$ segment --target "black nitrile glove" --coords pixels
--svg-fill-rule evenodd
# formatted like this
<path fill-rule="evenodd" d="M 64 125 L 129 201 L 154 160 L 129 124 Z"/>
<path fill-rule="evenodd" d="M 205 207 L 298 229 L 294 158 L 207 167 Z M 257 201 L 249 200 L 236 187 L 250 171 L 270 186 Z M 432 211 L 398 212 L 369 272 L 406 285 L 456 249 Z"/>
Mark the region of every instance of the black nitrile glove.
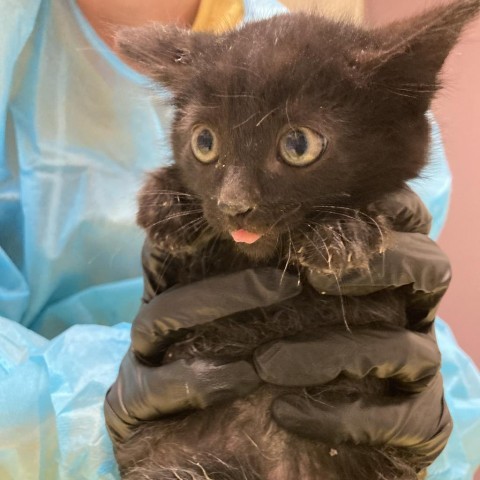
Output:
<path fill-rule="evenodd" d="M 246 361 L 240 361 L 225 365 L 217 365 L 201 360 L 191 361 L 179 360 L 161 367 L 144 365 L 130 349 L 123 359 L 117 379 L 108 392 L 104 407 L 107 428 L 114 444 L 124 441 L 128 438 L 134 428 L 142 421 L 152 420 L 184 410 L 204 408 L 210 405 L 244 396 L 252 392 L 260 386 L 261 382 L 252 365 Z"/>
<path fill-rule="evenodd" d="M 211 278 L 168 290 L 152 299 L 142 306 L 132 325 L 132 347 L 136 355 L 147 363 L 159 365 L 168 346 L 175 342 L 193 326 L 208 323 L 235 313 L 252 309 L 272 305 L 297 295 L 301 290 L 298 280 L 290 276 L 284 276 L 281 271 L 270 268 L 244 270 L 240 272 Z"/>
<path fill-rule="evenodd" d="M 123 359 L 117 379 L 107 394 L 104 408 L 107 427 L 114 444 L 125 441 L 139 422 L 153 419 L 187 409 L 203 408 L 214 403 L 247 395 L 262 384 L 252 365 L 244 360 L 224 365 L 219 365 L 201 360 L 189 361 L 180 360 L 166 365 L 156 366 L 170 342 L 174 341 L 185 328 L 204 323 L 242 311 L 277 303 L 297 295 L 301 290 L 296 277 L 287 276 L 277 269 L 257 269 L 216 277 L 169 290 L 155 297 L 147 304 L 143 305 L 132 327 L 132 346 Z"/>
<path fill-rule="evenodd" d="M 440 356 L 432 330 L 427 333 L 412 332 L 402 328 L 385 326 L 381 328 L 352 328 L 351 333 L 342 328 L 321 330 L 315 339 L 289 339 L 261 347 L 257 351 L 255 361 L 257 371 L 264 382 L 284 386 L 308 387 L 326 384 L 341 375 L 357 379 L 371 375 L 384 379 L 390 379 L 395 382 L 397 394 L 391 397 L 378 397 L 375 403 L 359 400 L 332 405 L 314 401 L 304 395 L 286 395 L 275 400 L 272 407 L 273 418 L 284 428 L 303 436 L 313 437 L 330 445 L 352 442 L 356 444 L 383 445 L 408 448 L 410 453 L 422 467 L 427 467 L 442 451 L 451 433 L 452 423 L 448 409 L 444 403 L 442 378 L 439 372 Z"/>
<path fill-rule="evenodd" d="M 395 234 L 395 245 L 384 254 L 372 259 L 370 274 L 350 274 L 341 280 L 341 293 L 345 295 L 362 295 L 389 288 L 409 288 L 408 314 L 412 331 L 394 327 L 356 328 L 350 333 L 341 328 L 320 330 L 316 339 L 293 338 L 261 347 L 255 357 L 255 363 L 262 380 L 280 385 L 315 386 L 327 383 L 342 373 L 357 378 L 372 375 L 395 380 L 399 390 L 406 394 L 388 398 L 379 398 L 376 404 L 365 405 L 360 401 L 327 407 L 308 402 L 301 396 L 291 395 L 277 399 L 272 406 L 273 415 L 280 425 L 301 435 L 313 436 L 331 444 L 349 441 L 375 445 L 384 444 L 406 447 L 421 458 L 425 466 L 432 462 L 444 447 L 451 430 L 451 420 L 443 399 L 443 387 L 438 369 L 440 360 L 432 325 L 438 303 L 448 284 L 450 273 L 448 261 L 436 245 L 426 235 L 430 225 L 430 216 L 416 195 L 407 191 L 389 198 L 380 206 L 403 231 Z M 119 378 L 108 394 L 105 408 L 108 426 L 114 441 L 124 440 L 137 420 L 154 418 L 162 414 L 214 403 L 218 397 L 224 399 L 247 394 L 258 385 L 258 380 L 246 362 L 241 362 L 223 366 L 220 389 L 215 378 L 218 366 L 183 362 L 160 367 L 144 367 L 131 354 L 125 358 Z M 217 305 L 216 291 L 221 291 L 227 306 L 229 301 L 223 294 L 226 283 L 220 278 L 216 288 L 209 287 L 206 297 L 200 287 L 191 311 L 188 307 L 190 296 L 182 297 L 183 288 L 168 293 L 177 293 L 182 322 L 171 322 L 169 318 L 179 318 L 171 307 L 165 309 L 165 326 L 142 314 L 137 318 L 132 335 L 134 347 L 144 360 L 156 362 L 156 349 L 164 350 L 164 342 L 175 338 L 184 326 L 210 321 L 228 314 L 281 300 L 280 296 L 275 300 L 269 281 L 267 302 L 252 300 L 256 288 L 247 288 L 234 299 L 235 308 L 196 317 L 195 308 L 205 307 L 205 298 Z M 160 277 L 149 263 L 154 255 L 147 244 L 144 255 L 146 301 L 160 301 L 164 294 L 154 298 L 156 287 L 151 279 Z M 339 295 L 336 279 L 311 271 L 308 275 L 310 283 L 321 292 Z M 154 368 L 146 376 L 127 366 L 131 359 L 144 368 Z M 297 281 L 286 276 L 290 288 L 295 291 Z M 122 382 L 130 382 L 133 377 L 140 379 L 132 382 L 131 389 L 122 386 Z M 152 384 L 163 383 L 164 388 L 153 389 Z M 158 271 L 163 271 L 161 259 L 157 259 Z M 243 279 L 239 284 L 249 286 L 253 284 Z M 245 303 L 239 301 L 240 295 L 246 295 Z M 187 389 L 184 379 L 189 379 Z M 235 291 L 234 281 L 230 288 Z"/>
<path fill-rule="evenodd" d="M 352 442 L 356 444 L 385 445 L 407 448 L 423 468 L 431 464 L 444 448 L 452 430 L 452 421 L 443 397 L 443 386 L 440 372 L 440 355 L 435 337 L 433 323 L 438 304 L 448 285 L 450 278 L 450 268 L 448 260 L 435 243 L 426 236 L 431 218 L 416 195 L 407 191 L 389 199 L 382 207 L 405 232 L 394 232 L 394 245 L 383 254 L 372 259 L 369 274 L 353 272 L 340 280 L 342 295 L 363 295 L 389 288 L 402 288 L 408 290 L 407 314 L 411 330 L 390 326 L 353 328 L 350 333 L 343 328 L 320 329 L 316 338 L 290 338 L 260 347 L 256 352 L 255 364 L 260 377 L 266 382 L 284 386 L 310 387 L 326 384 L 341 375 L 359 379 L 369 375 L 392 380 L 398 393 L 394 396 L 378 398 L 375 404 L 361 400 L 332 405 L 312 401 L 304 395 L 286 395 L 275 400 L 272 406 L 272 413 L 276 421 L 287 430 L 319 439 L 329 444 Z M 340 294 L 336 279 L 310 271 L 308 280 L 318 291 L 333 295 Z"/>

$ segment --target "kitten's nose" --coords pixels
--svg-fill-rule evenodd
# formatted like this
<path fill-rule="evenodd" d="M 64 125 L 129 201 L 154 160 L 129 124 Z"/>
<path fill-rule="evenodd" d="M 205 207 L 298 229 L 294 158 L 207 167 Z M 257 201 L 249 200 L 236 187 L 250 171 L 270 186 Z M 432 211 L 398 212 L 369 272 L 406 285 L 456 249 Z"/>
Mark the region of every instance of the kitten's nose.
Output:
<path fill-rule="evenodd" d="M 226 214 L 230 216 L 244 216 L 253 210 L 253 206 L 245 202 L 237 201 L 239 202 L 225 202 L 219 200 L 217 203 L 219 210 Z"/>

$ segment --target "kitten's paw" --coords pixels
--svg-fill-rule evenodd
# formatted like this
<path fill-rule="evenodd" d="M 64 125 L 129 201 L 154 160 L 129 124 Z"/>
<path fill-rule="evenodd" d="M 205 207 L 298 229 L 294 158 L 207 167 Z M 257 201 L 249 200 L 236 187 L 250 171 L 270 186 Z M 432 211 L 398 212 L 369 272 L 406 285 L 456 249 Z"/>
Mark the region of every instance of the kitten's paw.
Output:
<path fill-rule="evenodd" d="M 175 167 L 167 167 L 155 171 L 149 174 L 147 181 L 138 196 L 139 209 L 137 215 L 137 223 L 144 228 L 154 244 L 161 250 L 175 254 L 194 253 L 198 246 L 196 242 L 208 232 L 208 225 L 204 216 L 200 197 L 185 191 L 178 177 L 178 173 Z"/>
<path fill-rule="evenodd" d="M 301 266 L 323 273 L 336 275 L 340 277 L 352 270 L 368 270 L 371 257 L 376 253 L 384 251 L 387 244 L 386 228 L 378 222 L 370 223 L 363 221 L 331 221 L 324 224 L 318 224 L 305 236 L 296 252 L 297 258 Z"/>

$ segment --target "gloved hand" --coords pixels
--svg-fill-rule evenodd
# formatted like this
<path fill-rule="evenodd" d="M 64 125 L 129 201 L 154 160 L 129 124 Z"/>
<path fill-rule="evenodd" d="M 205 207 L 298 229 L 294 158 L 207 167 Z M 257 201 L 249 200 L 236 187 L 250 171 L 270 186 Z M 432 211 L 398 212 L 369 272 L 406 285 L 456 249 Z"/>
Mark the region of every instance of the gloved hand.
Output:
<path fill-rule="evenodd" d="M 309 387 L 326 384 L 340 375 L 358 379 L 371 375 L 384 379 L 391 379 L 396 388 L 396 394 L 391 397 L 378 398 L 374 405 L 360 400 L 332 405 L 312 401 L 304 395 L 287 395 L 276 399 L 272 406 L 273 417 L 283 427 L 300 435 L 313 437 L 332 445 L 348 442 L 357 444 L 386 445 L 406 448 L 423 469 L 431 464 L 444 448 L 452 429 L 452 421 L 443 397 L 443 386 L 440 372 L 440 355 L 435 338 L 433 322 L 439 301 L 445 292 L 450 279 L 450 266 L 447 258 L 427 235 L 431 218 L 417 196 L 411 192 L 405 191 L 385 201 L 381 209 L 389 214 L 403 232 L 394 232 L 394 246 L 371 261 L 369 273 L 355 272 L 341 279 L 341 294 L 346 295 L 363 295 L 388 288 L 402 288 L 407 291 L 407 315 L 410 330 L 391 326 L 353 328 L 350 333 L 343 328 L 320 330 L 315 338 L 291 338 L 265 345 L 258 349 L 254 358 L 257 372 L 264 382 L 285 386 Z M 340 294 L 336 280 L 310 270 L 308 275 L 311 285 L 321 292 L 333 295 Z"/>
<path fill-rule="evenodd" d="M 443 399 L 443 389 L 439 372 L 439 356 L 432 325 L 438 303 L 448 284 L 450 273 L 448 261 L 435 244 L 426 237 L 430 223 L 430 216 L 416 195 L 407 191 L 385 201 L 381 207 L 403 231 L 412 233 L 396 233 L 396 244 L 384 254 L 373 258 L 369 275 L 353 274 L 341 279 L 341 293 L 345 295 L 363 295 L 387 288 L 407 288 L 411 291 L 407 311 L 413 332 L 393 327 L 356 329 L 351 333 L 332 329 L 329 337 L 320 336 L 307 344 L 301 339 L 273 343 L 259 349 L 255 358 L 255 364 L 262 379 L 281 385 L 315 386 L 332 380 L 341 373 L 360 378 L 368 374 L 396 380 L 399 391 L 410 392 L 409 396 L 379 399 L 376 405 L 363 405 L 361 401 L 332 407 L 327 411 L 320 405 L 305 404 L 301 396 L 290 396 L 278 399 L 272 407 L 274 417 L 284 428 L 322 438 L 332 444 L 347 441 L 371 444 L 387 444 L 408 447 L 423 460 L 426 467 L 438 455 L 445 445 L 451 429 L 451 420 Z M 121 400 L 125 395 L 120 387 L 123 375 L 127 380 L 132 374 L 121 374 L 107 397 L 106 414 L 111 433 L 114 423 L 119 432 L 123 421 L 123 439 L 129 430 L 125 426 L 125 421 L 114 417 L 109 406 L 121 404 L 124 418 L 145 419 L 214 401 L 217 388 L 214 369 L 210 370 L 213 377 L 206 376 L 204 366 L 185 363 L 178 367 L 183 378 L 196 379 L 201 371 L 202 380 L 195 383 L 200 390 L 174 389 L 167 387 L 153 393 L 157 398 L 139 402 L 128 398 L 123 404 Z M 252 371 L 244 365 L 230 364 L 221 373 L 230 380 L 224 389 L 233 395 L 249 393 L 258 384 Z M 135 383 L 143 386 L 130 389 L 140 400 L 145 392 L 153 392 L 147 385 L 172 380 L 182 384 L 179 377 L 172 378 L 166 367 L 158 367 L 154 375 Z M 147 357 L 181 324 L 162 330 L 162 325 L 155 325 L 161 333 L 154 349 L 149 347 L 151 330 L 139 335 L 139 353 Z M 310 271 L 309 282 L 322 293 L 339 294 L 336 280 Z M 146 268 L 146 297 L 150 298 L 154 289 L 151 284 L 152 275 Z M 240 393 L 235 388 L 236 381 L 244 389 Z M 225 314 L 208 317 L 203 321 L 210 321 Z M 204 297 L 200 294 L 198 306 L 204 303 Z M 142 403 L 145 408 L 130 410 Z M 244 369 L 239 377 L 236 369 Z M 297 279 L 289 279 L 293 286 Z M 222 292 L 226 285 L 221 281 Z M 231 378 L 227 372 L 232 367 Z"/>
<path fill-rule="evenodd" d="M 237 273 L 214 277 L 169 290 L 155 297 L 142 306 L 133 323 L 132 332 L 132 347 L 137 357 L 142 358 L 145 363 L 160 364 L 167 347 L 181 338 L 192 326 L 208 323 L 231 314 L 256 308 L 269 306 L 297 295 L 301 290 L 298 279 L 284 275 L 281 271 L 271 268 L 245 270 Z"/>
<path fill-rule="evenodd" d="M 297 278 L 285 275 L 275 269 L 242 270 L 237 273 L 216 277 L 169 290 L 155 297 L 148 303 L 143 305 L 132 327 L 132 346 L 123 359 L 117 379 L 107 393 L 104 408 L 107 427 L 114 444 L 125 441 L 139 421 L 149 420 L 190 408 L 203 408 L 214 403 L 247 395 L 262 384 L 252 365 L 244 360 L 225 365 L 219 365 L 201 360 L 191 361 L 180 360 L 163 366 L 156 366 L 168 344 L 176 339 L 186 327 L 208 322 L 237 312 L 277 303 L 297 295 L 301 290 Z"/>
<path fill-rule="evenodd" d="M 315 401 L 308 396 L 291 394 L 277 398 L 272 405 L 272 415 L 279 425 L 300 435 L 318 439 L 332 446 L 348 442 L 367 445 L 385 445 L 408 448 L 410 454 L 422 468 L 428 467 L 445 447 L 452 428 L 452 421 L 443 397 L 443 383 L 439 372 L 440 358 L 432 328 L 426 333 L 412 332 L 402 328 L 385 326 L 381 328 L 352 328 L 351 333 L 342 328 L 320 331 L 315 339 L 290 339 L 263 346 L 257 350 L 255 361 L 257 372 L 264 382 L 285 386 L 308 387 L 326 384 L 342 374 L 350 378 L 360 379 L 369 375 L 392 380 L 396 387 L 396 395 L 377 398 L 374 404 L 364 402 L 363 398 L 333 405 Z"/>
<path fill-rule="evenodd" d="M 114 444 L 127 440 L 135 427 L 141 421 L 148 421 L 185 410 L 203 408 L 216 403 L 244 396 L 252 392 L 260 386 L 261 382 L 252 365 L 246 361 L 240 361 L 225 365 L 216 365 L 202 360 L 192 361 L 179 360 L 160 367 L 146 365 L 140 362 L 130 348 L 121 364 L 119 375 L 107 394 L 104 406 L 105 417 L 108 430 Z"/>

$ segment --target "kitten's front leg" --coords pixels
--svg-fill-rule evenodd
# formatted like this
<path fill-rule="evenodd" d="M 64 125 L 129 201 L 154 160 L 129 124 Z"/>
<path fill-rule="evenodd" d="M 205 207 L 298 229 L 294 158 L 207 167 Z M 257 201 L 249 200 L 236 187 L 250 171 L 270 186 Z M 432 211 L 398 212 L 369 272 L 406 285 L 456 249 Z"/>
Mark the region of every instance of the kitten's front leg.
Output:
<path fill-rule="evenodd" d="M 146 230 L 147 234 L 151 240 L 158 248 L 175 256 L 193 253 L 198 250 L 200 244 L 204 244 L 213 236 L 203 215 L 203 210 L 200 197 L 189 192 L 184 188 L 179 176 L 177 166 L 171 166 L 151 172 L 145 184 L 139 193 L 138 198 L 139 207 L 137 215 L 137 223 Z"/>
<path fill-rule="evenodd" d="M 296 260 L 303 267 L 327 274 L 333 274 L 339 278 L 350 271 L 355 270 L 369 270 L 369 260 L 376 254 L 384 252 L 387 247 L 389 236 L 387 223 L 382 216 L 373 217 L 361 214 L 355 217 L 344 219 L 326 219 L 308 223 L 305 232 L 300 232 L 294 240 L 294 245 L 296 252 Z"/>

